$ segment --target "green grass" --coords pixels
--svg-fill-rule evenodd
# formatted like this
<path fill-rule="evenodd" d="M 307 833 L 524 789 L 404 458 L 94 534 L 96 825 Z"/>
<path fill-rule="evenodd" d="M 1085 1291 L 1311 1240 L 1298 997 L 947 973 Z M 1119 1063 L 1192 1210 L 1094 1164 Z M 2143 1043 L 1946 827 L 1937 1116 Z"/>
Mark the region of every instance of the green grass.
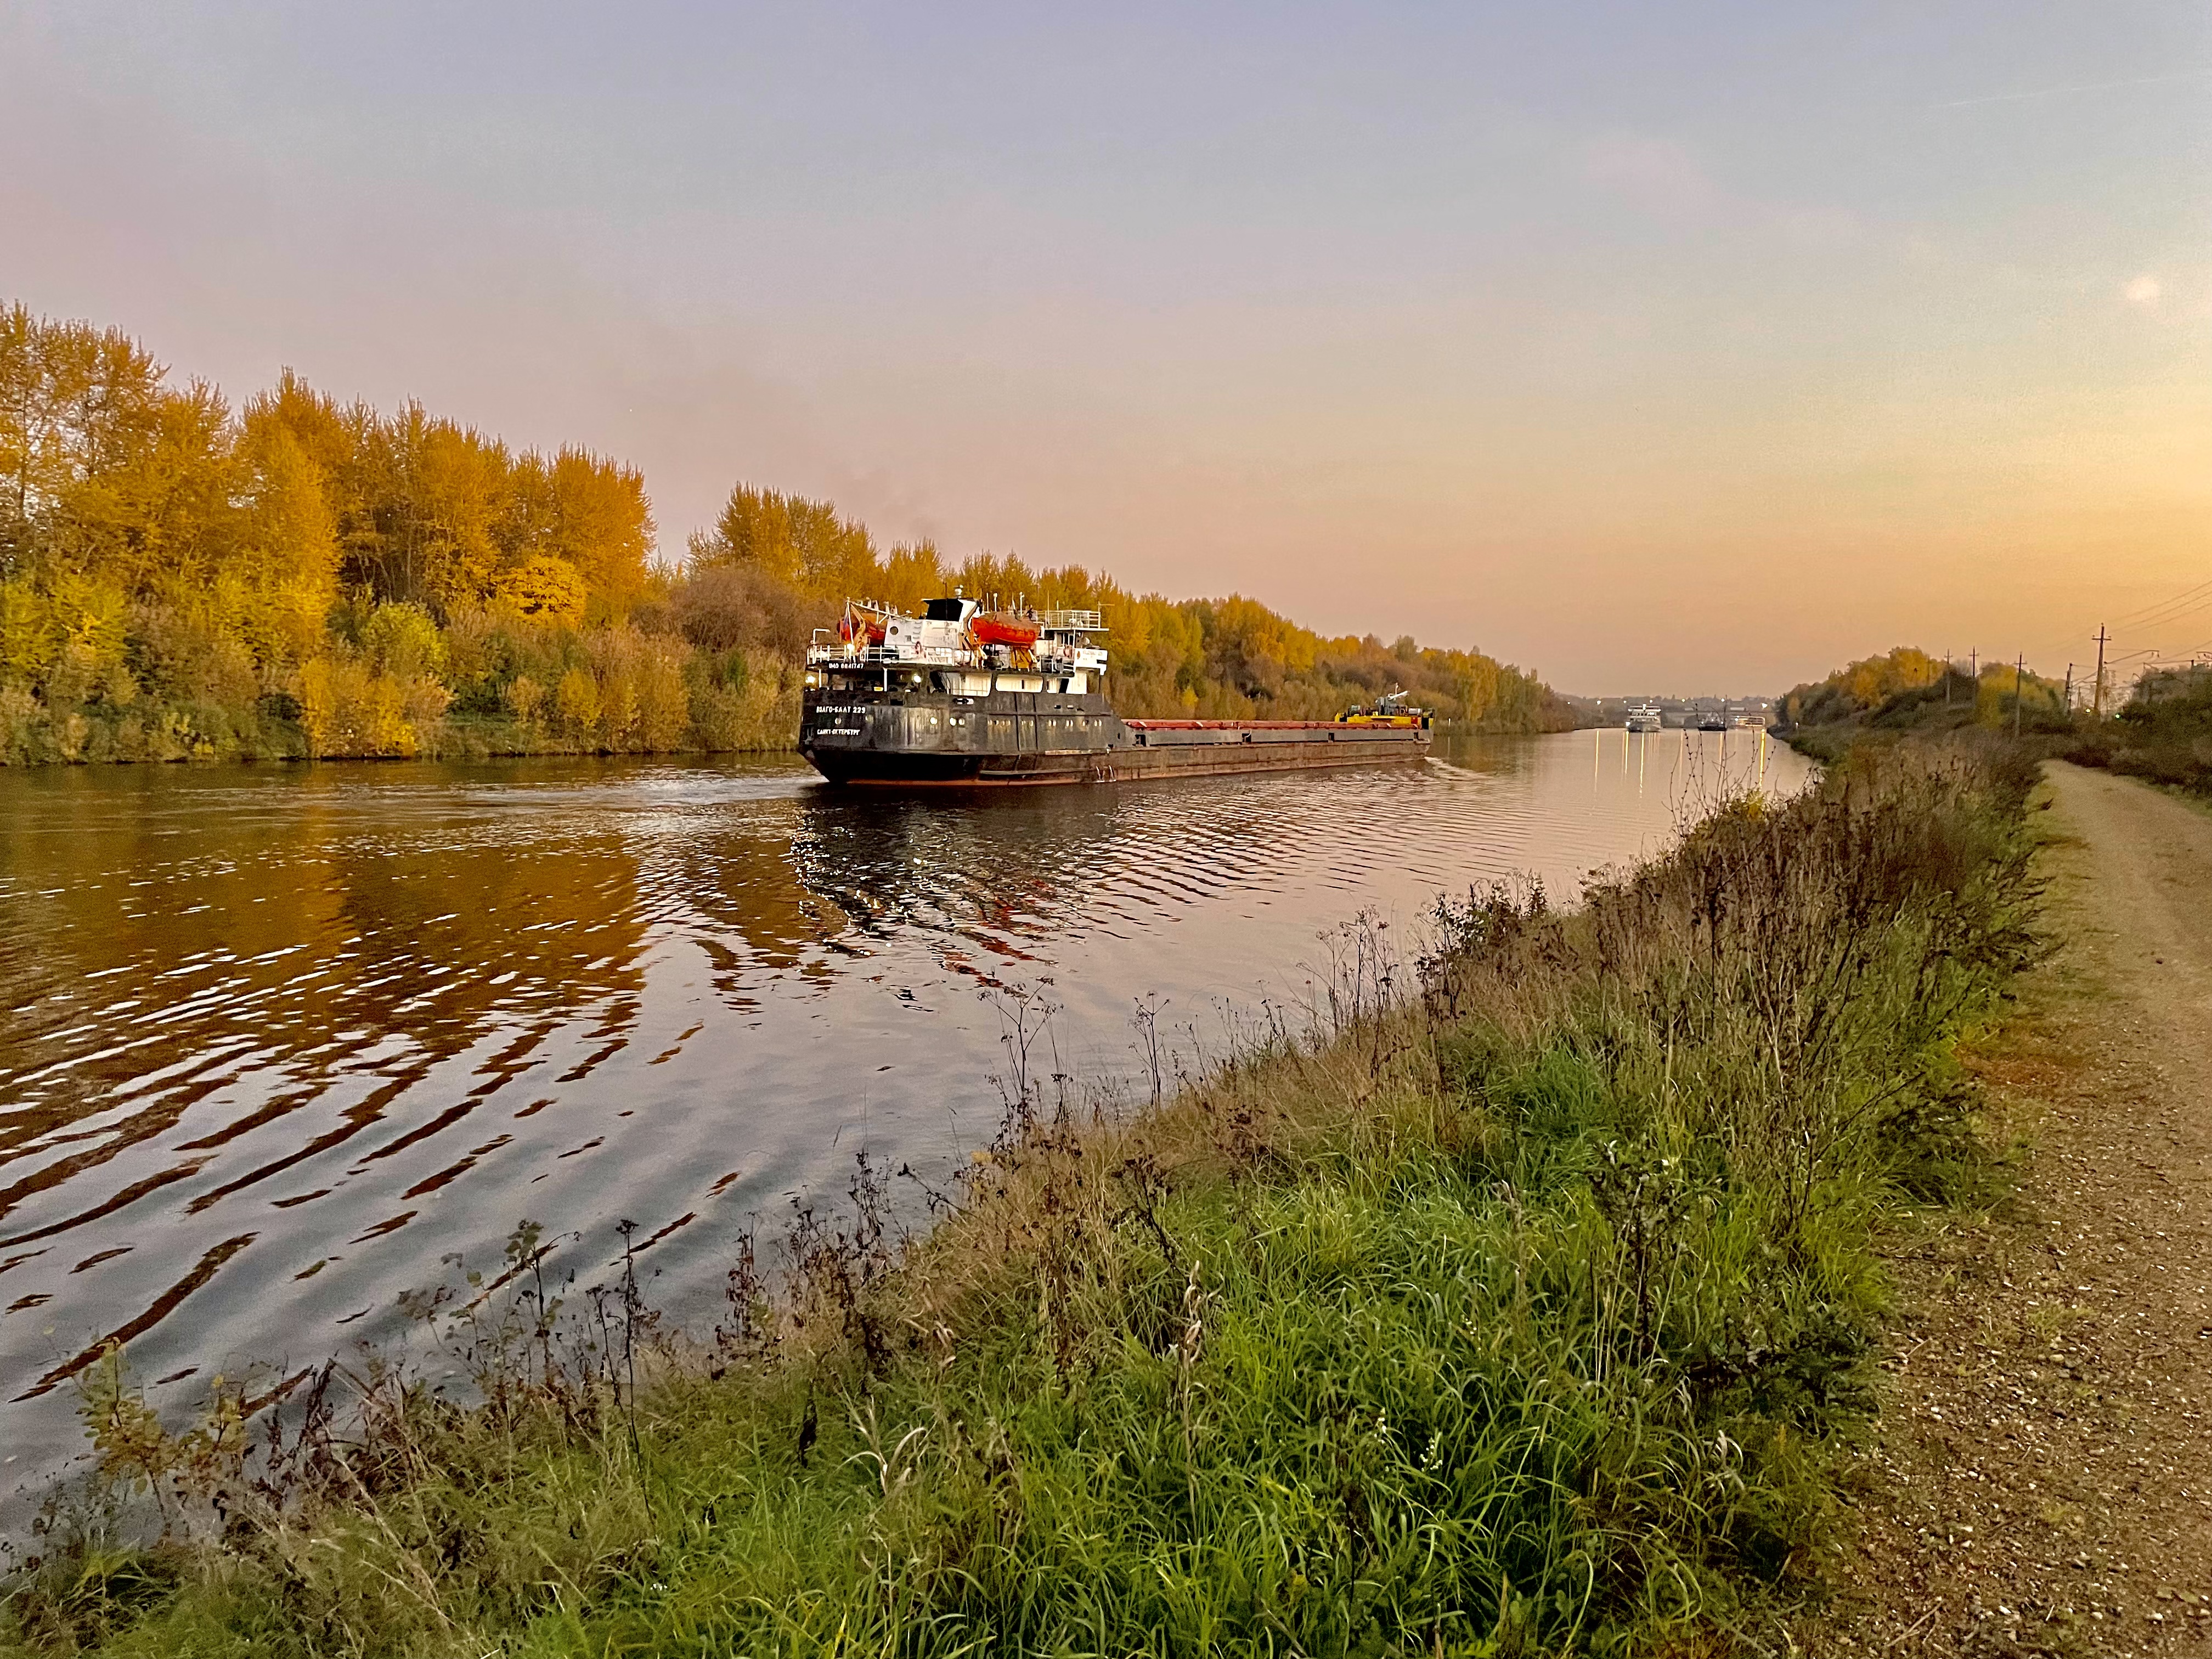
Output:
<path fill-rule="evenodd" d="M 1268 1040 L 1136 1121 L 1082 1127 L 1018 1106 L 958 1215 L 896 1257 L 878 1234 L 879 1189 L 863 1164 L 854 1217 L 810 1220 L 786 1240 L 788 1290 L 771 1305 L 741 1256 L 732 1328 L 714 1345 L 665 1336 L 619 1291 L 580 1322 L 534 1286 L 535 1236 L 519 1235 L 510 1281 L 441 1319 L 487 1399 L 465 1408 L 398 1373 L 362 1377 L 343 1411 L 294 1395 L 276 1455 L 250 1455 L 234 1406 L 180 1437 L 149 1424 L 119 1370 L 94 1382 L 86 1405 L 107 1475 L 13 1587 L 0 1653 L 221 1654 L 1717 1654 L 1803 1586 L 1831 1511 L 1836 1444 L 1872 1406 L 1869 1363 L 1885 1297 L 1870 1240 L 1886 1215 L 1971 1190 L 1980 1175 L 1970 1092 L 1948 1050 L 2031 952 L 2023 769 L 1990 752 L 1906 749 L 1838 768 L 1823 793 L 1779 810 L 1740 802 L 1571 917 L 1495 893 L 1443 908 L 1438 945 L 1414 964 L 1366 934 L 1325 1040 Z"/>

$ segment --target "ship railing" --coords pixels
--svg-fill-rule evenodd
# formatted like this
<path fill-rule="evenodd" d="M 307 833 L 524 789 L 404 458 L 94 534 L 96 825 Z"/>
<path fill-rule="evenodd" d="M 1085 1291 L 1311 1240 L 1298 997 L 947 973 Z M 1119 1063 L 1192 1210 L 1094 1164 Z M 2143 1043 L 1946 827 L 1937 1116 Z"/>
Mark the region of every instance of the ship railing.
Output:
<path fill-rule="evenodd" d="M 1058 609 L 1043 611 L 1037 614 L 1039 624 L 1043 630 L 1057 632 L 1106 632 L 1102 613 L 1095 609 Z"/>
<path fill-rule="evenodd" d="M 806 659 L 809 666 L 856 668 L 915 666 L 977 668 L 985 666 L 978 653 L 943 647 L 920 647 L 912 651 L 877 646 L 857 647 L 840 646 L 810 647 Z"/>
<path fill-rule="evenodd" d="M 884 665 L 906 660 L 900 654 L 879 647 L 811 647 L 806 654 L 809 665 L 855 667 Z"/>

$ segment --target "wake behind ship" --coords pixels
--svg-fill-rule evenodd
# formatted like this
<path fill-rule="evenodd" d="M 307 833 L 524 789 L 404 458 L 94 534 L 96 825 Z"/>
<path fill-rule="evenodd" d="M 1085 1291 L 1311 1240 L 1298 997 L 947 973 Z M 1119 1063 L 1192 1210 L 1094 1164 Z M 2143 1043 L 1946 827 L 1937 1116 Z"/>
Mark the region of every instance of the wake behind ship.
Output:
<path fill-rule="evenodd" d="M 831 782 L 856 784 L 991 785 L 1063 783 L 1366 764 L 1419 759 L 1430 750 L 1430 715 L 1395 706 L 1395 697 L 1327 721 L 1125 720 L 1113 712 L 1106 693 L 1105 626 L 1097 611 L 985 610 L 976 599 L 961 596 L 928 600 L 917 617 L 888 607 L 848 602 L 838 629 L 819 630 L 808 653 L 799 750 Z"/>

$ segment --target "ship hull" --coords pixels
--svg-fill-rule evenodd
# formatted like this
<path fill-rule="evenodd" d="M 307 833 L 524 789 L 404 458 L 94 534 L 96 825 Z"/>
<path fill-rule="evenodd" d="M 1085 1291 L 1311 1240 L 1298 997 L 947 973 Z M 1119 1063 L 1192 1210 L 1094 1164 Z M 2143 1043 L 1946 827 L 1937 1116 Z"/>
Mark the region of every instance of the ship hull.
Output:
<path fill-rule="evenodd" d="M 1422 725 L 1355 726 L 1336 722 L 1122 721 L 1101 696 L 996 690 L 974 698 L 886 687 L 879 692 L 810 691 L 802 718 L 800 753 L 831 782 L 860 787 L 1024 787 L 1382 764 L 1419 760 L 1428 753 L 1430 733 Z"/>

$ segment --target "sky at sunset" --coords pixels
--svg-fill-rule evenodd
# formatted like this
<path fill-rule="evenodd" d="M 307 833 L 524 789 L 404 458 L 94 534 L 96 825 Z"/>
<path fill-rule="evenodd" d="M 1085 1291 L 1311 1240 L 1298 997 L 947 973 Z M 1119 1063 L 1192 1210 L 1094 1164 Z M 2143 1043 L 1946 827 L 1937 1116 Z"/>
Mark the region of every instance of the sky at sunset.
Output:
<path fill-rule="evenodd" d="M 833 499 L 882 535 L 1096 566 L 1176 596 L 1246 591 L 1317 629 L 1480 647 L 1577 691 L 1771 691 L 1901 641 L 2064 670 L 2106 622 L 2127 653 L 2212 651 L 2212 10 L 2192 2 L 1304 5 L 206 4 L 0 2 L 0 300 L 129 327 L 173 368 L 246 396 L 290 364 L 322 389 L 392 406 L 408 397 L 526 446 L 580 442 L 641 466 L 670 557 L 739 478 Z"/>

